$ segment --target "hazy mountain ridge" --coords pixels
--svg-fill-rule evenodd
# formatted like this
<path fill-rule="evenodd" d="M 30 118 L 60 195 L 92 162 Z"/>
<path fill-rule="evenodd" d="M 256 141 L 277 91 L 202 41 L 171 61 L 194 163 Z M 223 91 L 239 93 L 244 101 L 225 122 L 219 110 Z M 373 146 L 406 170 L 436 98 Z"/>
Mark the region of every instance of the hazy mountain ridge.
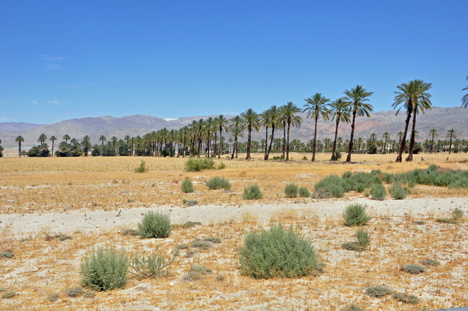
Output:
<path fill-rule="evenodd" d="M 118 118 L 109 116 L 74 119 L 46 125 L 25 123 L 0 123 L 0 138 L 3 142 L 2 147 L 11 148 L 18 146 L 14 139 L 19 135 L 23 136 L 25 140 L 23 144 L 26 148 L 37 144 L 37 140 L 40 134 L 45 133 L 49 139 L 53 134 L 60 142 L 65 134 L 80 141 L 85 135 L 89 135 L 93 144 L 99 144 L 99 136 L 104 135 L 109 141 L 112 136 L 120 138 L 127 136 L 142 136 L 147 133 L 164 128 L 171 129 L 177 129 L 196 120 L 208 118 L 210 116 L 200 116 L 184 117 L 169 121 L 162 118 L 142 115 L 135 115 Z M 435 107 L 424 114 L 417 115 L 417 130 L 419 134 L 419 141 L 429 137 L 429 130 L 434 128 L 438 130 L 440 139 L 445 139 L 447 131 L 452 128 L 456 130 L 457 137 L 461 139 L 468 139 L 468 109 L 460 108 L 442 108 Z M 372 113 L 370 118 L 364 117 L 358 117 L 356 123 L 356 137 L 368 138 L 372 133 L 376 133 L 379 140 L 384 132 L 390 132 L 392 140 L 396 138 L 397 133 L 404 130 L 405 112 L 401 112 L 395 117 L 395 111 L 383 111 Z M 300 129 L 295 128 L 291 129 L 291 139 L 299 139 L 303 141 L 308 141 L 313 137 L 314 125 L 314 119 L 306 119 L 306 114 L 300 114 L 304 120 Z M 334 138 L 335 122 L 320 119 L 318 125 L 318 139 Z M 349 138 L 351 129 L 350 124 L 340 123 L 339 135 L 345 139 Z M 265 129 L 261 128 L 260 132 L 254 133 L 254 140 L 265 139 Z M 282 130 L 278 130 L 274 132 L 276 138 L 282 137 Z M 233 116 L 224 116 L 230 118 Z"/>

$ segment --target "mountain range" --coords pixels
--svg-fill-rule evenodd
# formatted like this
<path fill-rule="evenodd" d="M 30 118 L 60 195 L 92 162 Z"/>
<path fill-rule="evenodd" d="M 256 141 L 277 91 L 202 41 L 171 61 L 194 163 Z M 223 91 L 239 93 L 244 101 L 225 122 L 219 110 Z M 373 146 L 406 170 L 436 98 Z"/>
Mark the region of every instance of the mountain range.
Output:
<path fill-rule="evenodd" d="M 210 116 L 197 116 L 166 120 L 158 117 L 141 115 L 135 115 L 118 118 L 109 116 L 99 117 L 91 117 L 68 120 L 52 124 L 38 124 L 9 122 L 0 124 L 0 138 L 4 148 L 13 148 L 17 146 L 15 140 L 18 135 L 24 136 L 23 146 L 27 148 L 38 144 L 37 140 L 40 134 L 45 133 L 49 138 L 53 135 L 60 141 L 65 134 L 80 141 L 85 135 L 89 135 L 93 144 L 100 144 L 99 137 L 103 134 L 108 140 L 113 136 L 120 138 L 127 136 L 142 136 L 147 133 L 164 128 L 170 129 L 178 129 L 190 123 L 194 120 L 205 119 Z M 417 130 L 419 134 L 419 141 L 429 138 L 429 130 L 438 129 L 440 139 L 445 139 L 448 130 L 455 129 L 457 137 L 461 139 L 468 139 L 468 108 L 444 108 L 435 107 L 423 114 L 417 115 Z M 372 113 L 370 117 L 358 117 L 356 123 L 356 131 L 355 136 L 366 139 L 374 132 L 380 140 L 384 132 L 390 133 L 392 139 L 396 139 L 397 133 L 404 130 L 405 112 L 395 115 L 395 110 Z M 298 139 L 305 142 L 310 140 L 313 136 L 314 128 L 314 120 L 307 118 L 306 114 L 300 113 L 303 119 L 302 126 L 291 130 L 291 139 Z M 335 123 L 331 121 L 318 120 L 318 139 L 334 138 Z M 350 136 L 350 124 L 340 124 L 339 135 L 345 139 Z M 255 133 L 253 138 L 257 140 L 265 138 L 265 130 L 261 128 L 260 132 Z M 275 138 L 282 137 L 282 130 L 275 132 Z M 230 118 L 233 116 L 224 116 Z"/>

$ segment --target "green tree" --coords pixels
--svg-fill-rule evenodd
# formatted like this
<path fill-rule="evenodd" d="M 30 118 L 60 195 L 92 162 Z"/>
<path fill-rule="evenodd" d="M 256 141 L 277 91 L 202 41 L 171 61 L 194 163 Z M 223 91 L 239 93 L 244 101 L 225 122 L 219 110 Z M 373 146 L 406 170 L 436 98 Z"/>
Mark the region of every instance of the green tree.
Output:
<path fill-rule="evenodd" d="M 230 120 L 230 131 L 232 136 L 234 136 L 234 142 L 233 146 L 231 159 L 234 159 L 234 155 L 237 159 L 238 155 L 238 138 L 241 137 L 244 129 L 243 126 L 243 121 L 241 117 L 240 116 L 236 116 Z"/>
<path fill-rule="evenodd" d="M 107 140 L 105 136 L 103 135 L 101 135 L 99 139 L 101 142 L 101 155 L 104 155 L 104 142 Z"/>
<path fill-rule="evenodd" d="M 52 143 L 51 154 L 52 158 L 54 155 L 54 144 L 57 139 L 55 136 L 51 136 L 49 139 L 49 141 L 53 142 Z"/>
<path fill-rule="evenodd" d="M 431 147 L 430 152 L 432 155 L 434 144 L 434 138 L 438 136 L 438 130 L 436 129 L 431 129 L 429 132 L 432 138 L 431 141 Z"/>
<path fill-rule="evenodd" d="M 40 135 L 38 139 L 39 144 L 40 142 L 40 145 L 44 144 L 47 139 L 47 136 L 43 133 L 41 134 Z"/>
<path fill-rule="evenodd" d="M 350 103 L 345 98 L 337 99 L 330 104 L 331 112 L 332 116 L 332 120 L 334 119 L 336 123 L 336 126 L 333 146 L 331 159 L 332 161 L 337 160 L 336 149 L 338 132 L 339 124 L 342 121 L 348 123 L 350 122 L 350 109 L 349 111 Z"/>
<path fill-rule="evenodd" d="M 290 130 L 291 126 L 297 127 L 299 128 L 300 127 L 302 123 L 302 119 L 301 117 L 296 115 L 298 113 L 302 110 L 298 107 L 292 102 L 287 102 L 287 104 L 281 107 L 282 115 L 283 120 L 285 121 L 285 125 L 287 129 L 286 148 L 286 159 L 288 162 L 289 158 L 289 150 Z"/>
<path fill-rule="evenodd" d="M 386 132 L 384 133 L 383 133 L 382 137 L 384 140 L 383 153 L 387 153 L 387 143 L 390 139 L 390 133 Z"/>
<path fill-rule="evenodd" d="M 19 143 L 18 144 L 18 155 L 20 158 L 22 154 L 21 151 L 21 143 L 24 142 L 24 138 L 20 135 L 16 137 L 15 142 Z"/>
<path fill-rule="evenodd" d="M 66 133 L 63 137 L 63 139 L 68 145 L 68 140 L 70 140 L 70 136 L 67 134 Z"/>
<path fill-rule="evenodd" d="M 346 160 L 347 164 L 351 162 L 351 155 L 353 150 L 354 136 L 356 120 L 356 116 L 362 116 L 366 115 L 368 118 L 373 110 L 373 106 L 367 102 L 369 98 L 374 92 L 369 92 L 360 85 L 357 85 L 356 87 L 349 90 L 345 90 L 344 94 L 347 96 L 347 100 L 351 102 L 352 116 L 351 135 L 350 139 L 348 155 Z"/>
<path fill-rule="evenodd" d="M 448 129 L 447 136 L 449 139 L 449 154 L 451 154 L 452 144 L 453 139 L 457 139 L 456 138 L 455 130 L 453 129 L 449 130 Z"/>
<path fill-rule="evenodd" d="M 281 127 L 281 113 L 280 108 L 279 110 L 275 104 L 268 109 L 269 120 L 269 124 L 271 128 L 271 134 L 270 143 L 266 151 L 264 158 L 264 160 L 268 160 L 272 147 L 274 140 L 275 129 Z"/>
<path fill-rule="evenodd" d="M 466 94 L 462 97 L 462 107 L 463 107 L 467 108 L 468 106 L 468 93 Z M 468 90 L 468 84 L 467 87 L 463 88 L 462 91 Z M 466 78 L 468 81 L 468 76 Z"/>
<path fill-rule="evenodd" d="M 315 161 L 316 147 L 317 132 L 317 128 L 318 120 L 321 115 L 324 120 L 328 120 L 330 112 L 327 107 L 327 103 L 331 100 L 322 95 L 321 93 L 316 93 L 310 98 L 305 99 L 306 103 L 304 107 L 303 111 L 307 113 L 307 118 L 313 117 L 315 121 L 315 126 L 313 142 L 313 152 L 311 161 Z"/>
<path fill-rule="evenodd" d="M 81 145 L 83 149 L 83 154 L 84 152 L 85 157 L 88 156 L 89 151 L 92 147 L 91 141 L 89 136 L 87 135 L 85 136 L 84 136 L 82 140 Z"/>
<path fill-rule="evenodd" d="M 251 136 L 252 130 L 258 131 L 260 127 L 259 117 L 258 115 L 253 109 L 249 108 L 245 112 L 241 113 L 241 116 L 243 120 L 244 126 L 248 131 L 247 152 L 246 159 L 249 160 L 251 159 L 251 144 L 252 146 Z"/>
<path fill-rule="evenodd" d="M 228 132 L 228 120 L 222 115 L 221 115 L 217 118 L 218 122 L 217 123 L 219 131 L 220 137 L 220 151 L 218 155 L 218 158 L 220 158 L 223 152 L 223 145 L 222 134 L 223 130 L 226 132 Z"/>

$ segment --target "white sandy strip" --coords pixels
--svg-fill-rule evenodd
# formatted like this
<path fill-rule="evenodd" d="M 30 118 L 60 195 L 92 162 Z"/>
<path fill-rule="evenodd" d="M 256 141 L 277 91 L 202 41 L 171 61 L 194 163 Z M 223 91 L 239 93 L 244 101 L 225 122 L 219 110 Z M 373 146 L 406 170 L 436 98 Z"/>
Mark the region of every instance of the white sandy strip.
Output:
<path fill-rule="evenodd" d="M 150 210 L 163 211 L 170 214 L 171 222 L 175 224 L 182 224 L 187 221 L 198 221 L 205 225 L 232 221 L 236 222 L 240 221 L 249 214 L 258 218 L 259 222 L 267 222 L 272 216 L 286 210 L 296 210 L 307 215 L 315 215 L 322 219 L 332 217 L 341 217 L 346 206 L 352 203 L 359 203 L 367 205 L 368 213 L 372 216 L 402 216 L 409 215 L 415 217 L 437 216 L 450 217 L 450 212 L 456 208 L 461 208 L 468 215 L 468 198 L 450 198 L 446 199 L 434 198 L 377 201 L 364 198 L 350 200 L 316 200 L 305 203 L 265 204 L 254 203 L 250 205 L 241 206 L 221 205 L 211 205 L 187 207 L 164 207 L 124 209 L 120 211 L 92 211 L 84 209 L 60 213 L 24 214 L 0 214 L 0 232 L 8 232 L 18 237 L 42 232 L 47 233 L 71 233 L 77 231 L 92 233 L 98 233 L 105 230 L 124 228 L 136 228 L 136 224 L 140 222 L 144 213 Z"/>

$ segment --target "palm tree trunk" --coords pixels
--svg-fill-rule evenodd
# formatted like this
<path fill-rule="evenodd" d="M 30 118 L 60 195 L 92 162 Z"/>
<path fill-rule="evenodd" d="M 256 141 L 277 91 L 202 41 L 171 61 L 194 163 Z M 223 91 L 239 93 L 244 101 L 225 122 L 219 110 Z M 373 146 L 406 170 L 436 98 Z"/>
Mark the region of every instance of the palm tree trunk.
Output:
<path fill-rule="evenodd" d="M 339 118 L 341 117 L 337 116 L 336 121 L 336 125 L 334 141 L 332 153 L 331 160 L 336 160 L 335 154 L 336 152 L 337 137 L 338 133 L 339 122 Z"/>
<path fill-rule="evenodd" d="M 274 136 L 275 126 L 276 125 L 272 124 L 272 134 L 269 147 L 268 150 L 268 151 L 265 157 L 265 160 L 268 160 L 270 152 L 271 152 L 272 145 L 274 140 Z"/>
<path fill-rule="evenodd" d="M 19 141 L 18 157 L 21 157 L 21 141 Z"/>
<path fill-rule="evenodd" d="M 234 159 L 234 156 L 237 145 L 237 134 L 234 139 L 234 143 L 232 151 L 231 159 Z"/>
<path fill-rule="evenodd" d="M 52 155 L 51 155 L 53 158 L 54 154 L 54 141 L 52 141 Z"/>
<path fill-rule="evenodd" d="M 452 135 L 450 135 L 449 148 L 449 154 L 451 154 L 452 140 Z"/>
<path fill-rule="evenodd" d="M 212 154 L 213 157 L 216 157 L 217 151 L 217 133 L 215 130 L 214 143 L 214 150 Z"/>
<path fill-rule="evenodd" d="M 415 131 L 416 125 L 416 112 L 413 112 L 413 120 L 411 137 L 410 142 L 409 151 L 409 155 L 407 159 L 408 163 L 409 162 L 413 161 L 413 150 L 414 150 L 416 130 Z"/>
<path fill-rule="evenodd" d="M 210 135 L 211 134 L 208 130 L 207 135 L 207 157 L 210 157 L 210 140 L 211 142 Z"/>
<path fill-rule="evenodd" d="M 287 134 L 287 138 L 286 155 L 286 161 L 290 160 L 289 159 L 289 149 L 290 145 L 289 147 L 290 133 L 290 125 L 291 123 L 289 119 L 287 125 L 288 125 Z"/>
<path fill-rule="evenodd" d="M 251 144 L 251 134 L 252 128 L 251 124 L 249 124 L 248 129 L 248 134 L 247 151 L 246 160 L 250 160 L 251 156 L 250 158 Z"/>
<path fill-rule="evenodd" d="M 351 163 L 351 155 L 353 148 L 354 133 L 355 129 L 355 124 L 356 112 L 357 112 L 355 108 L 353 111 L 353 116 L 351 130 L 351 138 L 350 138 L 348 154 L 346 162 L 349 163 Z"/>
<path fill-rule="evenodd" d="M 411 111 L 410 109 L 407 113 L 407 117 L 405 121 L 405 129 L 402 137 L 401 140 L 399 153 L 397 157 L 396 162 L 402 162 L 402 155 L 404 152 L 406 142 L 406 138 L 410 121 L 411 119 Z"/>
<path fill-rule="evenodd" d="M 317 128 L 318 116 L 319 116 L 317 112 L 315 119 L 315 128 L 314 132 L 313 147 L 313 151 L 312 160 L 310 161 L 314 162 L 315 161 L 316 147 Z"/>
<path fill-rule="evenodd" d="M 434 141 L 434 136 L 435 136 L 433 132 L 432 136 L 432 140 L 430 152 L 432 155 L 433 151 Z"/>
<path fill-rule="evenodd" d="M 222 129 L 220 126 L 220 151 L 218 155 L 218 159 L 222 158 L 221 157 L 222 152 L 223 154 L 223 150 L 222 135 Z"/>
<path fill-rule="evenodd" d="M 283 159 L 285 158 L 286 144 L 286 122 L 283 121 Z"/>
<path fill-rule="evenodd" d="M 268 143 L 268 126 L 266 126 L 266 130 L 265 143 L 264 158 L 264 160 L 267 160 L 267 151 L 268 147 L 267 149 Z"/>

